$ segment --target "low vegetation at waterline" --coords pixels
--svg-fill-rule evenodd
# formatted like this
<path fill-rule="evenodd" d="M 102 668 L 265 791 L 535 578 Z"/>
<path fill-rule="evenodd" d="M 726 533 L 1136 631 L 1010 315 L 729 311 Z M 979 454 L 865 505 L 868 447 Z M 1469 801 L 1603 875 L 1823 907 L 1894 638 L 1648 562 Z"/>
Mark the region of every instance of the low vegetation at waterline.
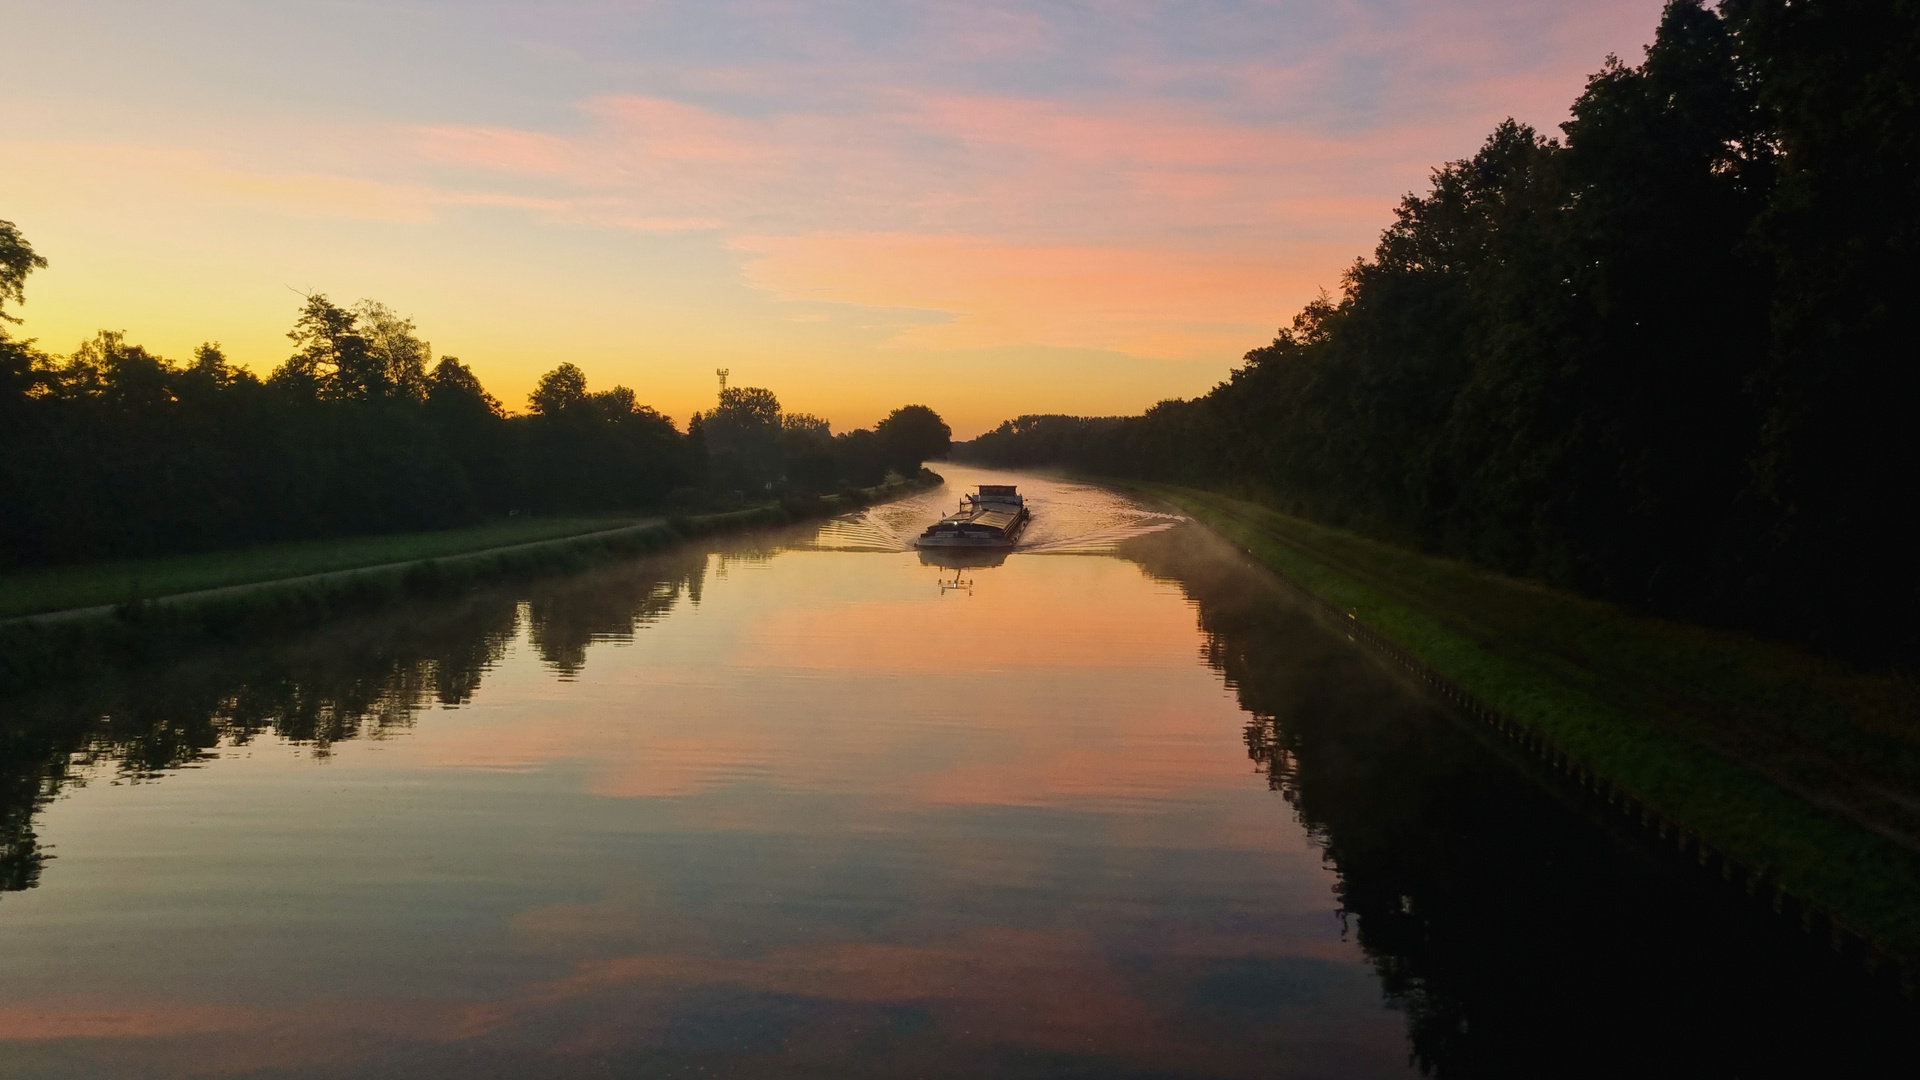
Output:
<path fill-rule="evenodd" d="M 0 574 L 0 619 L 113 604 L 380 565 L 441 558 L 616 529 L 645 520 L 631 516 L 588 517 L 520 516 L 469 526 L 429 531 L 279 542 L 217 551 L 87 563 L 35 566 Z"/>
<path fill-rule="evenodd" d="M 713 410 L 693 416 L 684 431 L 623 386 L 593 392 L 579 367 L 563 363 L 540 379 L 523 414 L 509 414 L 457 357 L 435 357 L 410 320 L 371 300 L 346 308 L 316 294 L 306 298 L 291 334 L 294 353 L 264 379 L 231 362 L 217 344 L 204 344 L 186 364 L 155 355 L 114 332 L 103 332 L 61 357 L 0 331 L 0 568 L 215 550 L 282 541 L 442 529 L 527 514 L 589 516 L 705 510 L 876 485 L 892 474 L 909 477 L 948 448 L 949 428 L 922 404 L 899 408 L 875 427 L 835 435 L 824 420 L 783 410 L 774 392 L 759 388 L 727 388 Z M 0 221 L 0 304 L 21 302 L 28 274 L 46 264 L 11 223 Z"/>
<path fill-rule="evenodd" d="M 1125 417 L 1023 416 L 954 449 L 952 459 L 998 466 L 1061 466 L 1154 489 L 1563 754 L 1740 863 L 1910 961 L 1920 949 L 1920 703 L 1911 686 L 1920 651 L 1920 562 L 1913 559 L 1912 494 L 1920 488 L 1920 375 L 1900 312 L 1920 290 L 1919 8 L 1674 0 L 1642 64 L 1611 63 L 1591 79 L 1557 141 L 1509 120 L 1471 158 L 1436 169 L 1430 191 L 1407 197 L 1372 254 L 1208 394 Z"/>
<path fill-rule="evenodd" d="M 1641 615 L 1608 604 L 1496 575 L 1463 562 L 1416 553 L 1215 493 L 1148 483 L 1141 489 L 1168 501 L 1238 544 L 1298 585 L 1353 615 L 1480 700 L 1522 724 L 1705 842 L 1891 951 L 1920 957 L 1920 799 L 1920 692 L 1904 677 L 1862 671 L 1798 648 Z"/>
<path fill-rule="evenodd" d="M 1920 371 L 1904 312 L 1920 292 L 1920 9 L 1910 4 L 1795 4 L 1780 0 L 1730 0 L 1715 10 L 1675 0 L 1642 64 L 1611 62 L 1588 83 L 1558 141 L 1509 121 L 1473 157 L 1436 170 L 1430 192 L 1405 199 L 1370 260 L 1352 266 L 1338 295 L 1313 304 L 1211 393 L 1128 417 L 1023 416 L 955 449 L 954 459 L 1001 466 L 1051 464 L 1244 494 L 1292 514 L 1664 614 L 1761 631 L 1875 663 L 1920 659 L 1920 560 L 1914 559 L 1913 502 L 1920 485 Z"/>
<path fill-rule="evenodd" d="M 277 545 L 200 555 L 42 568 L 0 576 L 0 601 L 11 606 L 0 619 L 0 695 L 127 663 L 142 664 L 175 657 L 212 643 L 259 640 L 401 601 L 458 593 L 485 582 L 578 571 L 596 563 L 671 548 L 693 538 L 734 531 L 764 529 L 844 511 L 942 483 L 938 474 L 922 468 L 913 478 L 892 477 L 883 485 L 816 496 L 794 496 L 726 512 L 647 519 L 561 519 L 495 524 L 465 529 Z"/>

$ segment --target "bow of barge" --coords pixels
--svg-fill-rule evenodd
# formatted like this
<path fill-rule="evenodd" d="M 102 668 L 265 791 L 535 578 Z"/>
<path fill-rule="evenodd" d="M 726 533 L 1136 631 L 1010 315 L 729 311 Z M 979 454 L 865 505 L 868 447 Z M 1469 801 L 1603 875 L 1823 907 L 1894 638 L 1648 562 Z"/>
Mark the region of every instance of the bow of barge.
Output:
<path fill-rule="evenodd" d="M 959 509 L 926 529 L 914 542 L 918 548 L 1012 548 L 1032 515 L 1015 485 L 980 485 L 975 494 L 962 496 Z"/>

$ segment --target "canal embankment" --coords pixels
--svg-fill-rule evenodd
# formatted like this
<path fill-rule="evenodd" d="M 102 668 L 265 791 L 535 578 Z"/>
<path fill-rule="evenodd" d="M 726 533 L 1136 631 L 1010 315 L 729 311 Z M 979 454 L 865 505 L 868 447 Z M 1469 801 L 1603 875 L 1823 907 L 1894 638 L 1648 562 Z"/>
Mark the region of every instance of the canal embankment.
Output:
<path fill-rule="evenodd" d="M 661 551 L 697 538 L 784 525 L 843 513 L 934 487 L 944 481 L 925 469 L 918 477 L 824 496 L 789 498 L 725 512 L 650 517 L 525 519 L 429 533 L 342 538 L 158 560 L 24 571 L 0 579 L 0 693 L 81 674 L 98 665 L 153 659 L 197 642 L 234 641 L 300 628 L 409 598 L 432 597 L 512 577 L 577 571 L 602 561 Z"/>
<path fill-rule="evenodd" d="M 1230 540 L 1304 592 L 1353 636 L 1444 699 L 1496 739 L 1524 754 L 1588 799 L 1818 932 L 1873 967 L 1899 968 L 1910 982 L 1920 950 L 1920 687 L 1901 673 L 1864 671 L 1786 645 L 1657 618 L 1291 517 L 1255 503 L 1190 488 L 1130 485 L 1161 498 Z"/>
<path fill-rule="evenodd" d="M 33 567 L 0 574 L 0 619 L 62 614 L 69 618 L 97 609 L 149 600 L 452 557 L 664 522 L 661 516 L 580 517 L 520 515 L 459 528 L 282 542 L 180 555 Z"/>

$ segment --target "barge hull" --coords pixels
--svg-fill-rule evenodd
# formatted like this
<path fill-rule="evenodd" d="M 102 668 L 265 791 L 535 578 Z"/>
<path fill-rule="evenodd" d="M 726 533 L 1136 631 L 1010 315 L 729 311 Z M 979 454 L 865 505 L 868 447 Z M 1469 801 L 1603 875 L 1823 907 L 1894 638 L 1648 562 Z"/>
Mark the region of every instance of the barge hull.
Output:
<path fill-rule="evenodd" d="M 977 495 L 963 496 L 960 510 L 930 527 L 915 540 L 915 546 L 921 548 L 1008 549 L 1013 547 L 1031 517 L 1024 501 L 1013 486 L 982 485 Z"/>

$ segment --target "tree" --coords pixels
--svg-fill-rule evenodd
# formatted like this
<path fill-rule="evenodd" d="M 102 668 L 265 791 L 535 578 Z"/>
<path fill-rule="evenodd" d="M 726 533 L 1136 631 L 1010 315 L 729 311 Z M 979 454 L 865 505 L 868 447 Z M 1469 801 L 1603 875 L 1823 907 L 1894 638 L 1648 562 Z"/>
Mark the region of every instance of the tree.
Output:
<path fill-rule="evenodd" d="M 427 377 L 426 399 L 431 404 L 438 404 L 495 417 L 504 416 L 500 402 L 486 390 L 472 370 L 456 357 L 446 356 L 441 358 Z"/>
<path fill-rule="evenodd" d="M 530 408 L 536 416 L 557 417 L 587 400 L 585 373 L 573 363 L 563 363 L 541 377 L 529 397 Z"/>
<path fill-rule="evenodd" d="M 923 405 L 909 405 L 895 410 L 875 427 L 875 431 L 886 465 L 904 476 L 915 476 L 924 461 L 941 457 L 947 453 L 951 445 L 951 429 L 933 409 Z"/>
<path fill-rule="evenodd" d="M 800 492 L 817 493 L 832 491 L 840 483 L 841 463 L 834 452 L 835 441 L 828 421 L 805 413 L 787 413 L 782 415 L 781 445 L 787 480 L 792 487 Z"/>
<path fill-rule="evenodd" d="M 1372 255 L 1346 273 L 1339 296 L 1319 299 L 1208 394 L 1125 418 L 1021 417 L 961 450 L 972 460 L 1009 464 L 1050 462 L 1256 494 L 1286 511 L 1654 610 L 1770 630 L 1860 655 L 1920 654 L 1920 565 L 1909 556 L 1915 515 L 1903 494 L 1920 486 L 1920 378 L 1904 313 L 1920 284 L 1920 4 L 1775 0 L 1671 0 L 1641 64 L 1610 59 L 1589 81 L 1558 141 L 1508 120 L 1472 156 L 1435 169 L 1428 192 L 1405 197 Z"/>
<path fill-rule="evenodd" d="M 755 387 L 732 387 L 721 390 L 718 407 L 706 415 L 710 431 L 717 425 L 743 431 L 777 430 L 781 424 L 782 411 L 778 398 L 771 390 Z"/>
<path fill-rule="evenodd" d="M 612 389 L 594 394 L 590 398 L 605 419 L 617 421 L 625 419 L 647 408 L 638 404 L 637 396 L 633 390 L 624 386 L 616 385 Z"/>
<path fill-rule="evenodd" d="M 176 399 L 174 380 L 179 373 L 173 364 L 139 346 L 126 343 L 124 332 L 103 330 L 77 347 L 60 370 L 59 393 L 71 397 L 94 397 L 121 408 L 153 408 Z"/>
<path fill-rule="evenodd" d="M 859 487 L 869 487 L 881 483 L 889 468 L 878 436 L 870 429 L 861 428 L 834 436 L 834 451 L 839 463 L 838 469 L 843 481 Z"/>
<path fill-rule="evenodd" d="M 308 295 L 292 330 L 286 335 L 295 342 L 296 350 L 272 375 L 270 382 L 304 396 L 322 399 L 363 399 L 382 390 L 377 377 L 369 387 L 370 377 L 376 376 L 364 339 L 358 333 L 356 314 L 334 304 L 322 293 Z"/>
<path fill-rule="evenodd" d="M 781 424 L 783 431 L 787 436 L 811 440 L 827 440 L 832 438 L 831 426 L 828 421 L 807 413 L 782 413 Z"/>
<path fill-rule="evenodd" d="M 425 400 L 427 392 L 427 365 L 431 358 L 431 346 L 417 336 L 413 320 L 402 317 L 383 304 L 372 300 L 361 300 L 353 309 L 357 333 L 364 342 L 368 372 L 382 393 L 415 401 Z"/>
<path fill-rule="evenodd" d="M 171 553 L 291 539 L 449 527 L 507 511 L 607 512 L 703 502 L 695 484 L 754 496 L 833 490 L 846 476 L 883 472 L 873 431 L 847 441 L 858 460 L 850 465 L 824 419 L 783 412 L 771 390 L 732 388 L 684 434 L 626 385 L 592 393 L 582 369 L 566 362 L 542 376 L 528 399 L 530 415 L 509 416 L 470 368 L 451 355 L 436 361 L 412 320 L 373 300 L 345 308 L 316 292 L 304 297 L 289 337 L 295 348 L 266 383 L 231 362 L 218 342 L 203 342 L 184 365 L 152 353 L 115 331 L 102 331 L 59 358 L 0 333 L 0 548 L 0 563 L 37 563 Z M 0 301 L 18 301 L 27 274 L 44 264 L 9 223 L 1 232 Z M 909 409 L 893 418 L 898 442 L 916 444 Z"/>
<path fill-rule="evenodd" d="M 238 385 L 256 385 L 260 381 L 251 372 L 230 363 L 219 342 L 204 342 L 195 349 L 193 362 L 187 367 L 187 373 L 203 387 L 214 388 L 226 388 Z"/>
<path fill-rule="evenodd" d="M 1722 9 L 1751 68 L 1768 120 L 1767 138 L 1779 148 L 1779 178 L 1754 232 L 1774 263 L 1768 363 L 1755 380 L 1764 410 L 1764 439 L 1755 456 L 1754 500 L 1769 525 L 1768 546 L 1751 561 L 1752 594 L 1770 601 L 1756 611 L 1774 629 L 1805 633 L 1868 650 L 1920 650 L 1920 567 L 1910 555 L 1915 516 L 1910 495 L 1920 484 L 1920 365 L 1915 365 L 1911 309 L 1920 288 L 1920 5 L 1907 0 L 1795 3 L 1788 0 L 1727 0 Z"/>
<path fill-rule="evenodd" d="M 35 269 L 43 269 L 48 265 L 46 259 L 35 252 L 12 221 L 0 220 L 0 321 L 19 323 L 19 319 L 5 313 L 4 308 L 7 302 L 18 304 L 24 303 L 24 284 L 28 275 Z M 0 337 L 4 337 L 4 329 L 0 327 Z"/>
<path fill-rule="evenodd" d="M 20 340 L 9 337 L 0 327 L 0 411 L 23 401 L 44 386 L 52 359 L 35 347 L 32 340 Z"/>
<path fill-rule="evenodd" d="M 755 387 L 728 387 L 721 392 L 718 406 L 704 415 L 703 435 L 713 461 L 716 481 L 742 491 L 777 483 L 784 474 L 781 440 L 781 406 L 772 390 Z"/>

